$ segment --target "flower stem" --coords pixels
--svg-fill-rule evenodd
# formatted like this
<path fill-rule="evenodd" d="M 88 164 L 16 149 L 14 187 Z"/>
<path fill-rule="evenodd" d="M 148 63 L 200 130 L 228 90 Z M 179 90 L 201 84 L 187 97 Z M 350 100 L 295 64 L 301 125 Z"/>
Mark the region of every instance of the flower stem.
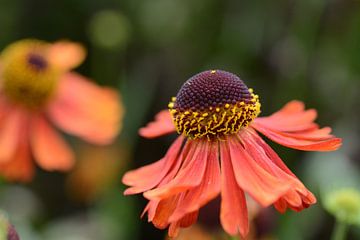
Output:
<path fill-rule="evenodd" d="M 345 240 L 346 236 L 347 228 L 347 224 L 345 222 L 337 220 L 335 224 L 335 225 L 331 238 L 331 240 Z"/>

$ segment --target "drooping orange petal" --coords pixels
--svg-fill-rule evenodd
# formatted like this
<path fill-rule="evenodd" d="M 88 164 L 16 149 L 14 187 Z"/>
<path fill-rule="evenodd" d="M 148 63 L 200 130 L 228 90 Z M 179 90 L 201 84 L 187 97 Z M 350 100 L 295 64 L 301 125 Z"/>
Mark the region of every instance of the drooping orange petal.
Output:
<path fill-rule="evenodd" d="M 76 67 L 81 64 L 84 60 L 86 55 L 86 51 L 84 47 L 80 44 L 68 41 L 58 41 L 51 45 L 48 51 L 47 55 L 48 61 L 52 64 L 56 65 L 59 68 L 65 71 Z"/>
<path fill-rule="evenodd" d="M 208 143 L 205 141 L 194 141 L 193 145 L 188 154 L 184 160 L 182 165 L 174 179 L 173 179 L 168 183 L 162 186 L 146 192 L 145 191 L 144 196 L 148 199 L 163 199 L 175 194 L 197 186 L 201 183 L 206 167 L 206 163 L 209 150 Z"/>
<path fill-rule="evenodd" d="M 221 201 L 220 220 L 223 227 L 226 232 L 231 235 L 236 235 L 239 233 L 244 237 L 248 234 L 249 230 L 248 214 L 247 209 L 246 201 L 244 192 L 237 184 L 234 174 L 234 170 L 232 166 L 230 154 L 228 146 L 225 142 L 220 142 L 221 174 Z"/>
<path fill-rule="evenodd" d="M 206 158 L 202 159 L 202 161 L 206 161 L 206 169 L 203 177 L 202 177 L 200 185 L 196 187 L 190 189 L 184 193 L 184 196 L 180 202 L 172 215 L 169 220 L 170 222 L 178 221 L 185 216 L 185 215 L 198 210 L 203 206 L 213 199 L 219 194 L 221 181 L 220 176 L 220 171 L 218 151 L 218 144 L 216 143 L 204 142 L 210 146 L 209 151 Z M 197 172 L 194 168 L 192 171 Z"/>
<path fill-rule="evenodd" d="M 21 131 L 23 131 L 24 126 L 27 125 L 27 117 L 26 113 L 19 109 L 13 109 L 8 112 L 8 116 L 4 117 L 1 123 L 0 134 L 0 162 L 5 162 L 10 161 L 17 150 L 20 138 Z"/>
<path fill-rule="evenodd" d="M 156 162 L 138 169 L 127 172 L 123 177 L 122 182 L 127 185 L 132 187 L 127 189 L 124 193 L 126 195 L 136 194 L 151 189 L 160 183 L 169 171 L 176 165 L 181 165 L 176 163 L 179 157 L 180 151 L 184 140 L 184 136 L 179 136 L 176 140 L 171 146 L 164 157 L 160 160 Z"/>
<path fill-rule="evenodd" d="M 8 162 L 0 163 L 0 173 L 3 177 L 9 181 L 13 181 L 28 182 L 33 178 L 34 172 L 34 165 L 32 161 L 29 147 L 28 142 L 28 134 L 24 125 L 21 132 L 21 137 L 17 143 L 17 148 L 15 153 Z"/>
<path fill-rule="evenodd" d="M 240 134 L 246 147 L 251 148 L 251 146 L 256 146 L 257 151 L 263 152 L 267 158 L 283 171 L 289 175 L 294 183 L 293 187 L 282 196 L 274 205 L 280 212 L 284 212 L 286 209 L 288 207 L 296 211 L 300 211 L 305 208 L 311 205 L 316 203 L 316 198 L 287 167 L 276 153 L 253 129 L 250 128 Z M 274 167 L 270 168 L 266 168 L 270 171 L 274 171 Z"/>
<path fill-rule="evenodd" d="M 190 226 L 195 223 L 198 217 L 198 211 L 196 211 L 186 215 L 178 221 L 174 222 L 173 222 L 170 224 L 168 233 L 169 237 L 174 238 L 172 237 L 177 237 L 177 236 L 179 232 L 179 228 L 185 228 Z"/>
<path fill-rule="evenodd" d="M 52 128 L 44 117 L 40 116 L 34 116 L 32 120 L 30 138 L 31 146 L 34 157 L 36 162 L 44 169 L 49 171 L 58 170 L 66 171 L 72 168 L 74 164 L 74 156 L 71 150 L 67 144 L 57 132 Z"/>
<path fill-rule="evenodd" d="M 156 212 L 152 221 L 154 225 L 155 226 L 160 229 L 164 229 L 169 226 L 170 222 L 169 219 L 172 214 L 176 208 L 178 204 L 179 200 L 180 202 L 183 196 L 183 193 L 179 193 L 168 198 L 161 200 L 158 204 L 156 210 Z"/>
<path fill-rule="evenodd" d="M 272 140 L 282 145 L 295 149 L 311 151 L 330 151 L 335 150 L 341 146 L 341 139 L 337 138 L 332 135 L 330 135 L 331 129 L 327 127 L 320 129 L 318 125 L 314 122 L 317 114 L 315 109 L 306 110 L 303 103 L 299 101 L 291 101 L 282 108 L 279 111 L 268 117 L 260 117 L 255 119 L 251 125 L 254 128 Z"/>
<path fill-rule="evenodd" d="M 243 146 L 246 151 L 251 157 L 255 161 L 264 169 L 268 172 L 280 179 L 284 181 L 297 181 L 297 177 L 293 174 L 289 174 L 290 170 L 285 166 L 275 152 L 272 155 L 267 153 L 273 150 L 263 141 L 253 129 L 248 128 L 238 133 L 239 138 Z M 275 156 L 275 161 L 270 158 L 271 156 Z M 280 163 L 281 167 L 276 164 L 276 163 Z"/>
<path fill-rule="evenodd" d="M 250 139 L 247 141 L 252 141 L 254 145 L 255 145 L 262 149 L 267 156 L 268 156 L 270 160 L 274 163 L 285 172 L 292 176 L 296 177 L 291 171 L 284 163 L 274 150 L 260 137 L 256 131 L 250 128 L 246 130 L 247 137 Z"/>
<path fill-rule="evenodd" d="M 154 138 L 171 133 L 175 132 L 175 127 L 173 123 L 171 115 L 169 111 L 170 110 L 162 110 L 155 116 L 155 120 L 151 122 L 150 122 L 144 127 L 140 128 L 139 133 L 142 136 L 146 138 Z"/>
<path fill-rule="evenodd" d="M 267 166 L 259 163 L 244 148 L 240 142 L 235 138 L 238 136 L 228 137 L 227 143 L 229 148 L 231 159 L 234 170 L 236 180 L 240 187 L 248 193 L 259 203 L 263 206 L 266 207 L 273 203 L 284 194 L 292 187 L 293 183 L 287 175 L 283 174 L 279 171 L 275 174 L 266 170 Z"/>
<path fill-rule="evenodd" d="M 64 75 L 63 79 L 59 82 L 59 88 L 58 92 L 49 108 L 48 112 L 50 117 L 55 124 L 63 130 L 69 133 L 80 137 L 90 142 L 97 144 L 107 144 L 111 143 L 118 133 L 120 129 L 123 112 L 118 94 L 112 89 L 100 87 L 89 81 L 85 78 L 75 73 L 69 73 Z"/>
<path fill-rule="evenodd" d="M 274 205 L 275 209 L 281 213 L 285 213 L 287 208 L 288 208 L 287 202 L 282 198 L 279 199 L 279 200 L 274 203 Z"/>
<path fill-rule="evenodd" d="M 312 133 L 313 132 L 309 131 L 304 134 L 303 132 L 298 133 L 296 132 L 280 132 L 266 127 L 262 125 L 254 122 L 251 126 L 275 142 L 287 147 L 296 149 L 300 150 L 311 151 L 333 151 L 338 149 L 342 145 L 342 140 L 331 135 L 325 136 L 321 133 L 321 139 L 318 138 L 318 134 L 319 134 L 317 129 L 313 130 L 314 135 L 312 137 Z M 327 129 L 322 131 L 328 131 Z"/>
<path fill-rule="evenodd" d="M 287 208 L 289 208 L 297 212 L 299 212 L 308 207 L 316 203 L 316 199 L 314 195 L 309 191 L 308 190 L 306 194 L 304 194 L 294 189 L 292 189 L 282 197 L 276 202 L 274 204 L 275 208 L 280 212 L 283 213 L 285 212 Z M 294 201 L 295 197 L 297 200 Z M 299 187 L 295 188 L 298 189 Z M 306 189 L 305 187 L 302 188 Z M 300 200 L 297 199 L 300 198 Z M 302 192 L 304 191 L 303 189 Z"/>
<path fill-rule="evenodd" d="M 160 205 L 160 208 L 159 206 L 161 202 L 163 207 L 164 203 L 163 202 L 164 200 L 168 201 L 174 198 L 178 198 L 176 199 L 182 198 L 184 194 L 180 193 L 172 196 L 169 198 L 161 200 L 150 200 L 146 207 L 145 208 L 142 214 L 142 216 L 146 213 L 148 213 L 148 221 L 162 222 L 163 228 L 167 227 L 165 225 L 169 222 L 168 218 L 169 218 L 175 208 L 174 207 L 171 211 L 167 211 L 170 209 L 166 208 L 165 209 L 166 213 L 164 214 L 162 209 Z M 181 159 L 185 158 L 189 153 L 190 155 L 190 150 L 193 149 L 192 145 L 192 141 L 186 143 L 181 153 L 181 155 L 177 161 L 176 160 L 175 166 L 173 166 L 160 182 L 157 187 L 160 187 L 169 183 L 176 175 L 182 163 Z M 157 220 L 160 214 L 161 217 L 162 216 L 166 215 L 168 217 L 164 220 L 160 221 Z M 154 225 L 156 226 L 155 222 Z"/>

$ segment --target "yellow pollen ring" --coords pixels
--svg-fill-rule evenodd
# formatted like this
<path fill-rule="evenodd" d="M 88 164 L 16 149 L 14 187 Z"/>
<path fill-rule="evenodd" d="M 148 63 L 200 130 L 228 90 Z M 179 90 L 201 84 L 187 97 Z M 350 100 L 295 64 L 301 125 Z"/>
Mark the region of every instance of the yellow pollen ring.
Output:
<path fill-rule="evenodd" d="M 49 63 L 46 54 L 50 44 L 39 40 L 26 39 L 13 43 L 3 50 L 0 57 L 2 64 L 2 70 L 1 74 L 2 84 L 2 89 L 4 93 L 9 99 L 30 109 L 36 109 L 46 104 L 53 95 L 55 91 L 60 74 L 60 70 Z M 45 64 L 37 66 L 29 60 L 31 56 L 36 56 L 41 62 L 38 64 Z"/>
<path fill-rule="evenodd" d="M 222 136 L 237 133 L 241 128 L 246 127 L 259 115 L 261 106 L 258 95 L 251 93 L 251 100 L 248 102 L 241 101 L 234 104 L 226 104 L 222 106 L 215 107 L 210 107 L 209 109 L 202 111 L 193 111 L 191 110 L 181 111 L 175 108 L 175 101 L 170 102 L 168 106 L 173 119 L 174 124 L 178 133 L 186 136 L 192 139 L 207 137 L 208 140 L 217 139 L 221 139 Z"/>

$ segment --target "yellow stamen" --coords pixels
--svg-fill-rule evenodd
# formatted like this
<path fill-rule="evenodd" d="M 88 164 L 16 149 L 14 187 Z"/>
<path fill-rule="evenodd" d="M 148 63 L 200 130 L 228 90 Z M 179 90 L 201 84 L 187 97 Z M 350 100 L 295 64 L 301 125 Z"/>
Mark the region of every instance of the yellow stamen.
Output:
<path fill-rule="evenodd" d="M 176 102 L 171 102 L 169 109 L 172 115 L 175 126 L 179 134 L 183 134 L 192 139 L 201 138 L 206 136 L 208 140 L 216 139 L 220 139 L 225 135 L 237 133 L 241 128 L 246 127 L 257 117 L 260 112 L 261 103 L 260 104 L 258 95 L 251 93 L 251 100 L 247 103 L 242 101 L 235 104 L 226 104 L 222 106 L 216 107 L 212 110 L 196 111 L 189 110 L 183 111 L 174 108 Z"/>

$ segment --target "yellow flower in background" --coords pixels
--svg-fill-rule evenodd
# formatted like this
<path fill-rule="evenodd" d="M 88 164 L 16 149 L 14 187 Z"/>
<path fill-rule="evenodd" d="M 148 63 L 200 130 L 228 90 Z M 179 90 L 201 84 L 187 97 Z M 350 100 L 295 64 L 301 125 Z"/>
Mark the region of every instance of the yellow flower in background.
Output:
<path fill-rule="evenodd" d="M 24 39 L 7 46 L 1 53 L 0 61 L 0 174 L 8 180 L 21 181 L 30 181 L 34 174 L 34 161 L 42 168 L 49 171 L 57 170 L 64 171 L 71 169 L 74 163 L 74 157 L 73 152 L 55 129 L 53 125 L 68 133 L 79 137 L 94 144 L 107 144 L 111 143 L 120 130 L 120 122 L 123 112 L 117 92 L 112 89 L 97 86 L 88 79 L 69 70 L 81 64 L 86 56 L 85 49 L 79 44 L 67 41 L 60 41 L 53 43 L 32 39 Z"/>
<path fill-rule="evenodd" d="M 338 221 L 344 222 L 347 224 L 352 224 L 360 226 L 360 191 L 354 188 L 342 188 L 340 189 L 332 190 L 324 195 L 324 199 L 323 203 L 326 210 L 330 213 L 335 216 Z"/>

